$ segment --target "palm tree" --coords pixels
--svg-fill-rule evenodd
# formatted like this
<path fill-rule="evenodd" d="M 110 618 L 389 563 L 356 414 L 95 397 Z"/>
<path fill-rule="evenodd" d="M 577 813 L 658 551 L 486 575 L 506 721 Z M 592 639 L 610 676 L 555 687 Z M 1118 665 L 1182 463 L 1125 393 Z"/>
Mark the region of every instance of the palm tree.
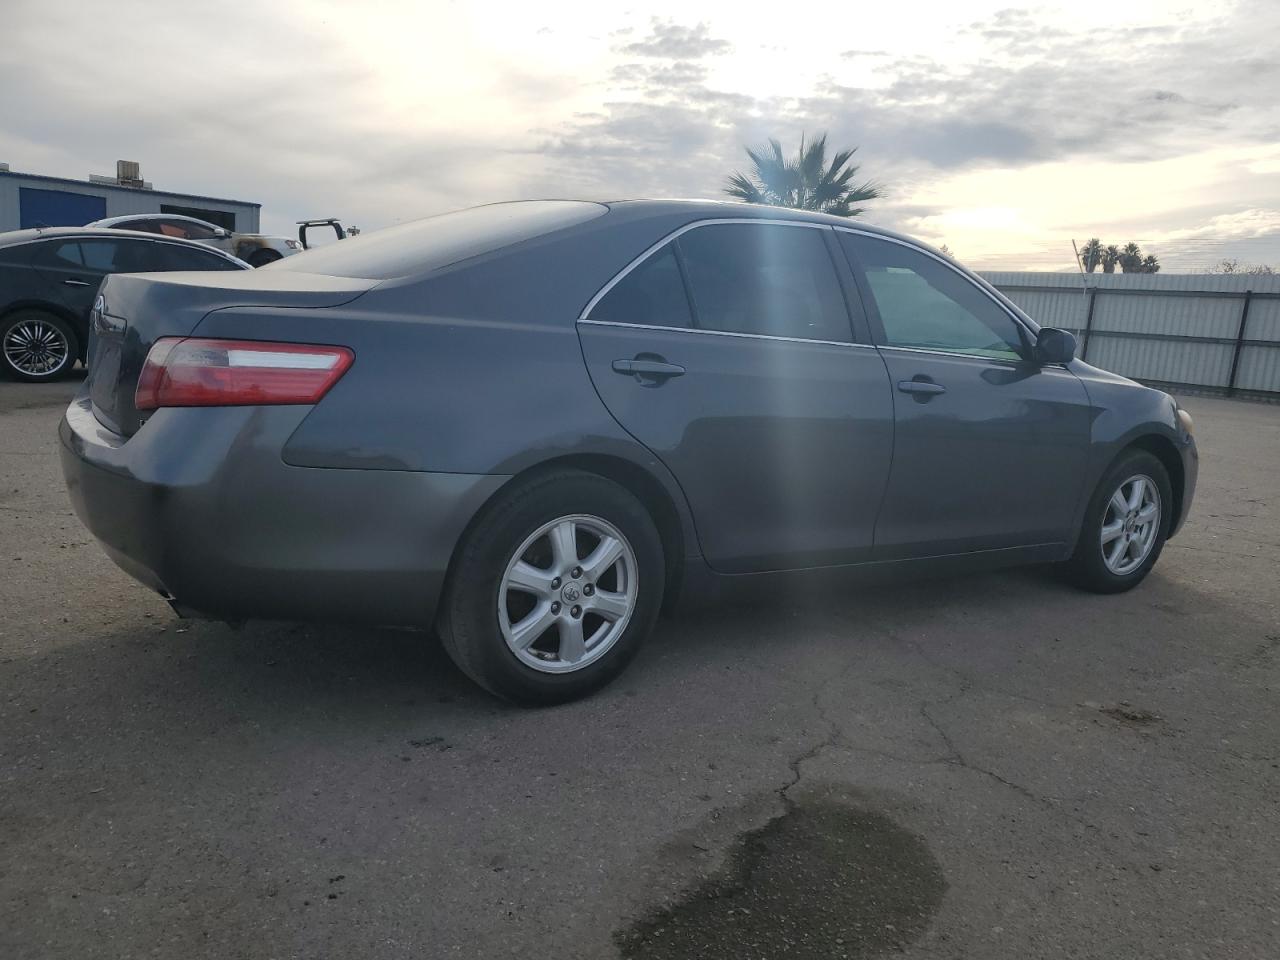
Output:
<path fill-rule="evenodd" d="M 1134 273 L 1141 272 L 1142 256 L 1139 245 L 1134 242 L 1128 242 L 1122 250 L 1120 256 L 1120 265 L 1123 273 Z"/>
<path fill-rule="evenodd" d="M 1160 265 L 1157 256 L 1153 254 L 1149 254 L 1143 258 L 1140 272 L 1147 273 L 1157 273 L 1160 269 Z"/>
<path fill-rule="evenodd" d="M 1104 273 L 1110 274 L 1115 272 L 1116 265 L 1120 262 L 1121 256 L 1121 251 L 1116 245 L 1108 245 L 1103 250 L 1101 258 L 1101 263 Z"/>
<path fill-rule="evenodd" d="M 1084 270 L 1089 273 L 1093 273 L 1101 261 L 1103 253 L 1103 247 L 1099 239 L 1095 237 L 1090 239 L 1080 250 L 1080 258 Z"/>
<path fill-rule="evenodd" d="M 770 139 L 766 147 L 745 150 L 755 169 L 747 176 L 737 171 L 728 178 L 724 193 L 747 202 L 830 213 L 838 216 L 855 217 L 864 210 L 855 204 L 880 197 L 878 186 L 871 182 L 851 183 L 860 166 L 849 163 L 857 147 L 836 152 L 828 164 L 826 157 L 826 133 L 807 144 L 802 134 L 799 151 L 794 159 L 787 159 L 778 140 Z"/>

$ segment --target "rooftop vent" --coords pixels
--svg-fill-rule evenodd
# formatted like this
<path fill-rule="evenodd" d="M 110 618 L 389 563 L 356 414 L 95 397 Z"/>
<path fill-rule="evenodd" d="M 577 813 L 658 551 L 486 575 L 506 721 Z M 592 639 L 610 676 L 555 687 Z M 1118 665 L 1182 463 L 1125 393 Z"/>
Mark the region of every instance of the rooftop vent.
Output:
<path fill-rule="evenodd" d="M 116 178 L 119 184 L 126 186 L 139 187 L 143 186 L 140 170 L 140 164 L 136 161 L 118 160 L 116 167 Z"/>

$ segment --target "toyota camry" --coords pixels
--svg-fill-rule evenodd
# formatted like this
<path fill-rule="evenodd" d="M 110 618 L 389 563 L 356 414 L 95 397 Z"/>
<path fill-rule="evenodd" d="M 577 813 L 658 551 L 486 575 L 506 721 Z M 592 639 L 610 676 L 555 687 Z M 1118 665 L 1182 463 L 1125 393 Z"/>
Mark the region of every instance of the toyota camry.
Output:
<path fill-rule="evenodd" d="M 118 564 L 188 616 L 329 620 L 435 629 L 461 669 L 491 692 L 524 704 L 582 697 L 617 676 L 677 597 L 782 575 L 1054 563 L 1084 589 L 1117 593 L 1141 582 L 1186 518 L 1198 473 L 1191 419 L 1170 396 L 1076 360 L 1070 332 L 1040 326 L 983 280 L 921 242 L 849 219 L 737 203 L 532 201 L 490 205 L 407 223 L 246 272 L 110 275 L 92 311 L 88 378 L 60 424 L 63 469 L 77 513 Z"/>

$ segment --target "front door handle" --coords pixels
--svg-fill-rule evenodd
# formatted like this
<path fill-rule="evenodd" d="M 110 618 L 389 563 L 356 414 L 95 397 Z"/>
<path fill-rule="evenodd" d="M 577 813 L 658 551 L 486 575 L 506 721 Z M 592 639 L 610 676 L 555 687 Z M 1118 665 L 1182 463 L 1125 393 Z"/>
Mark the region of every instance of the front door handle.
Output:
<path fill-rule="evenodd" d="M 946 388 L 942 385 L 931 381 L 923 380 L 901 380 L 897 385 L 899 391 L 912 394 L 929 396 L 942 394 L 946 392 Z"/>
<path fill-rule="evenodd" d="M 62 281 L 64 285 L 75 287 L 86 287 L 90 286 L 90 282 L 72 278 L 69 278 Z"/>
<path fill-rule="evenodd" d="M 643 385 L 657 385 L 671 378 L 683 375 L 686 371 L 684 366 L 642 356 L 632 359 L 617 359 L 612 362 L 613 371 L 621 374 L 634 376 Z"/>

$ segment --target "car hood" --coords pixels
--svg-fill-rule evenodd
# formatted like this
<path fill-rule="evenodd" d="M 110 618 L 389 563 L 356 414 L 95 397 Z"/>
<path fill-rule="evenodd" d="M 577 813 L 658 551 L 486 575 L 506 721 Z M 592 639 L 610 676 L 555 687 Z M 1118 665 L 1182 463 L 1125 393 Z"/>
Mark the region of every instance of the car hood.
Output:
<path fill-rule="evenodd" d="M 290 239 L 280 235 L 267 235 L 259 233 L 251 233 L 235 232 L 231 234 L 231 238 L 236 241 L 244 240 L 259 241 L 274 241 L 283 242 Z"/>
<path fill-rule="evenodd" d="M 1092 365 L 1076 358 L 1071 363 L 1069 369 L 1077 376 L 1083 380 L 1095 382 L 1130 386 L 1145 389 L 1151 389 L 1133 380 Z"/>

